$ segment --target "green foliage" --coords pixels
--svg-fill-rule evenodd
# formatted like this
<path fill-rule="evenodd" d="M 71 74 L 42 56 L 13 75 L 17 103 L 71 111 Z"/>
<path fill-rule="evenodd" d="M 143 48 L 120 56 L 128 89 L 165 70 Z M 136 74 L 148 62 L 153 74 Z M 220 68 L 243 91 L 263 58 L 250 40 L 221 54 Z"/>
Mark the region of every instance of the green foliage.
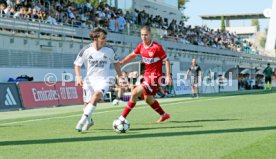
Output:
<path fill-rule="evenodd" d="M 183 12 L 186 8 L 185 5 L 188 1 L 189 3 L 189 0 L 178 0 L 178 9 L 180 10 L 182 14 L 181 19 L 182 21 L 187 22 L 189 18 L 189 17 L 184 15 Z"/>
<path fill-rule="evenodd" d="M 223 15 L 221 18 L 221 31 L 223 31 L 224 33 L 225 29 L 225 20 Z"/>
<path fill-rule="evenodd" d="M 182 10 L 185 9 L 185 4 L 190 1 L 188 0 L 178 0 L 178 8 Z"/>

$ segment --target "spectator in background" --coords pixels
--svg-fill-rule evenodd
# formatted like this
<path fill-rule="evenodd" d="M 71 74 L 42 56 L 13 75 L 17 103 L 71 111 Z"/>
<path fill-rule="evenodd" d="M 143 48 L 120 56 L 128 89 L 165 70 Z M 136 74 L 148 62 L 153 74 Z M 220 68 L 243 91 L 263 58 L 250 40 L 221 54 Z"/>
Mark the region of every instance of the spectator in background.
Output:
<path fill-rule="evenodd" d="M 188 75 L 190 75 L 191 79 L 191 85 L 192 93 L 192 97 L 199 97 L 199 92 L 198 88 L 201 81 L 202 76 L 202 72 L 200 66 L 196 63 L 196 59 L 192 59 L 192 61 L 191 65 L 187 71 L 186 76 L 185 74 L 184 80 L 187 80 Z"/>
<path fill-rule="evenodd" d="M 123 101 L 123 94 L 126 92 L 130 92 L 129 84 L 127 74 L 127 72 L 123 71 L 122 74 L 122 78 L 119 78 L 117 75 L 116 81 L 117 81 L 115 85 L 114 91 L 117 92 L 117 99 Z"/>
<path fill-rule="evenodd" d="M 2 2 L 0 4 L 0 17 L 4 17 L 6 13 L 5 14 L 6 4 Z"/>
<path fill-rule="evenodd" d="M 112 32 L 118 32 L 118 21 L 117 21 L 115 16 L 114 15 L 113 13 L 111 16 L 111 18 L 108 23 L 109 23 L 108 31 L 109 30 Z"/>
<path fill-rule="evenodd" d="M 26 10 L 26 8 L 24 7 L 20 7 L 19 11 L 16 12 L 13 17 L 16 18 L 20 19 L 24 19 L 25 14 Z"/>
<path fill-rule="evenodd" d="M 273 70 L 271 66 L 270 68 L 270 63 L 268 63 L 266 68 L 265 68 L 263 72 L 265 76 L 265 81 L 264 90 L 266 90 L 267 89 L 272 90 L 272 85 L 271 80 L 272 82 Z"/>
<path fill-rule="evenodd" d="M 117 17 L 118 27 L 118 31 L 122 33 L 124 30 L 125 25 L 127 24 L 125 19 L 122 13 L 120 13 L 118 19 Z"/>
<path fill-rule="evenodd" d="M 37 14 L 37 10 L 36 9 L 32 9 L 31 17 L 32 21 L 35 21 L 39 18 Z"/>
<path fill-rule="evenodd" d="M 47 14 L 47 19 L 46 17 L 45 23 L 57 25 L 57 23 L 56 19 L 55 19 L 53 14 Z"/>
<path fill-rule="evenodd" d="M 14 7 L 16 6 L 15 0 L 7 0 L 6 3 L 7 1 L 7 6 Z"/>

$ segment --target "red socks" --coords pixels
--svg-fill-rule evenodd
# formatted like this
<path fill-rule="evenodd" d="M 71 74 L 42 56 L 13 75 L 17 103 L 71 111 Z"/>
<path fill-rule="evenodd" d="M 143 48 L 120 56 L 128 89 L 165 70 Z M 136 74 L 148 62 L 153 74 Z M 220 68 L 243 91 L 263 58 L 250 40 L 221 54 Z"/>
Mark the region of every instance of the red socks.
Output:
<path fill-rule="evenodd" d="M 165 114 L 164 110 L 163 110 L 157 100 L 155 100 L 153 104 L 152 103 L 151 108 L 155 110 L 158 114 L 163 115 Z"/>
<path fill-rule="evenodd" d="M 153 104 L 152 103 L 151 108 L 155 110 L 158 114 L 163 115 L 165 114 L 164 110 L 163 110 L 157 100 L 155 100 Z M 126 107 L 125 107 L 123 112 L 122 115 L 125 119 L 129 113 L 132 109 L 133 108 L 135 107 L 136 103 L 128 102 Z"/>
<path fill-rule="evenodd" d="M 129 113 L 132 109 L 133 108 L 135 107 L 136 103 L 128 102 L 126 107 L 125 107 L 123 112 L 122 115 L 125 119 Z"/>

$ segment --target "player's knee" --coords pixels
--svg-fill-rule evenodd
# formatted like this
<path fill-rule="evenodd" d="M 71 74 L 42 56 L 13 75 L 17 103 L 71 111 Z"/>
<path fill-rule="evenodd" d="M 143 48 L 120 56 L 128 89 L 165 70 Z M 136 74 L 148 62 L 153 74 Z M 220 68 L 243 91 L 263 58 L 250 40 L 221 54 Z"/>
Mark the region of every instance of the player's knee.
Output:
<path fill-rule="evenodd" d="M 102 94 L 102 92 L 98 91 L 97 90 L 94 94 L 94 98 L 98 99 L 101 98 Z"/>
<path fill-rule="evenodd" d="M 153 102 L 153 100 L 149 98 L 146 98 L 144 99 L 147 104 L 151 105 Z"/>
<path fill-rule="evenodd" d="M 137 95 L 137 91 L 135 90 L 134 89 L 131 93 L 132 98 L 133 97 L 136 97 Z"/>

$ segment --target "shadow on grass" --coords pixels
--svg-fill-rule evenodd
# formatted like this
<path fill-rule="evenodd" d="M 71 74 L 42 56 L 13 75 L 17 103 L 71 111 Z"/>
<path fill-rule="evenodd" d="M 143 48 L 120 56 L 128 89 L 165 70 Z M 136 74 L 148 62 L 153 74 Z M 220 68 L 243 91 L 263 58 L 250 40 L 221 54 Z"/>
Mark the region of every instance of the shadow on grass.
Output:
<path fill-rule="evenodd" d="M 144 128 L 130 128 L 131 131 L 135 131 L 140 130 L 138 131 L 144 130 L 148 130 L 161 129 L 165 129 L 180 128 L 189 128 L 204 127 L 202 126 L 170 126 L 166 127 L 158 127 Z M 110 132 L 110 129 L 94 129 L 97 130 L 109 130 Z"/>
<path fill-rule="evenodd" d="M 156 133 L 136 134 L 132 135 L 126 134 L 122 134 L 107 136 L 98 136 L 88 137 L 68 138 L 47 139 L 28 140 L 8 141 L 2 141 L 0 142 L 0 146 L 21 145 L 42 144 L 64 143 L 77 142 L 82 142 L 110 140 L 122 140 L 131 139 L 146 138 L 167 137 L 185 136 L 192 135 L 200 135 L 213 134 L 234 133 L 246 132 L 263 131 L 267 131 L 272 130 L 276 131 L 276 126 L 270 126 L 266 127 L 262 127 L 244 128 L 227 129 L 211 130 L 196 131 L 182 132 L 168 132 Z"/>
<path fill-rule="evenodd" d="M 174 123 L 190 123 L 205 122 L 216 122 L 225 121 L 229 121 L 240 120 L 238 119 L 207 119 L 205 120 L 198 120 L 184 121 L 169 121 L 167 122 Z"/>

